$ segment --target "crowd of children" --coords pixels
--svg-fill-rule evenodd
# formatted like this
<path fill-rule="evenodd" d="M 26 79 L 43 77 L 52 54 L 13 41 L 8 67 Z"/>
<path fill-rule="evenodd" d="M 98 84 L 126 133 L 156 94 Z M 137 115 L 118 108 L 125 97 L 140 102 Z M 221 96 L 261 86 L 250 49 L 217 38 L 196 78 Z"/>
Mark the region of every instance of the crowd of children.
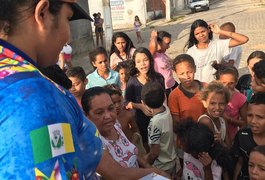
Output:
<path fill-rule="evenodd" d="M 235 26 L 232 22 L 225 23 L 220 27 L 214 24 L 209 25 L 203 20 L 196 20 L 191 27 L 189 40 L 186 45 L 188 49 L 186 54 L 180 54 L 173 61 L 166 55 L 166 51 L 169 47 L 171 40 L 171 35 L 165 31 L 152 31 L 150 40 L 149 49 L 142 47 L 135 49 L 131 40 L 124 32 L 114 33 L 110 58 L 104 48 L 100 47 L 90 52 L 90 62 L 96 70 L 86 77 L 84 70 L 80 67 L 70 67 L 66 73 L 72 84 L 70 91 L 75 97 L 78 103 L 82 108 L 81 101 L 87 103 L 82 97 L 86 90 L 98 86 L 103 87 L 110 96 L 116 111 L 116 120 L 110 129 L 116 129 L 119 136 L 123 135 L 138 148 L 137 153 L 144 161 L 138 160 L 139 166 L 143 167 L 140 162 L 144 162 L 165 172 L 173 179 L 202 179 L 209 180 L 226 179 L 255 179 L 260 180 L 265 178 L 264 168 L 265 164 L 265 53 L 261 51 L 254 51 L 247 59 L 250 74 L 239 77 L 238 69 L 241 58 L 242 48 L 238 46 L 248 42 L 248 37 L 235 32 Z M 102 138 L 103 142 L 108 149 L 112 144 L 110 139 Z M 111 152 L 120 163 L 122 159 L 113 148 Z M 135 28 L 139 28 L 139 18 L 135 17 Z M 213 33 L 219 34 L 219 39 L 213 39 Z M 138 42 L 143 41 L 137 32 Z M 176 167 L 178 159 L 181 167 Z M 176 78 L 172 77 L 175 70 Z M 104 103 L 97 105 L 104 107 Z"/>

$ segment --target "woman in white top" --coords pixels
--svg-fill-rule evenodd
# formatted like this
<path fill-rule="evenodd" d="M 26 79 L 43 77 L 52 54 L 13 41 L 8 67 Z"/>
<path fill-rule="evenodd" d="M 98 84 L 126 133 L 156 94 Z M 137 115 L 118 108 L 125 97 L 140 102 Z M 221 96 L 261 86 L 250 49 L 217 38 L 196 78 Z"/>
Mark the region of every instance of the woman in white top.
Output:
<path fill-rule="evenodd" d="M 135 50 L 135 48 L 132 41 L 131 40 L 128 35 L 122 32 L 117 32 L 113 34 L 112 39 L 112 44 L 110 54 L 110 68 L 114 70 L 120 61 L 121 62 L 128 60 L 131 60 L 134 52 Z"/>
<path fill-rule="evenodd" d="M 220 29 L 218 25 L 214 24 L 208 24 L 203 20 L 199 19 L 194 21 L 191 27 L 189 39 L 184 47 L 188 47 L 187 53 L 193 57 L 196 65 L 196 70 L 195 79 L 199 79 L 197 80 L 208 83 L 214 80 L 214 76 L 215 70 L 211 65 L 215 63 L 220 63 L 223 58 L 229 54 L 229 48 L 244 44 L 248 41 L 248 37 L 244 35 L 234 32 L 225 31 Z M 229 37 L 229 39 L 222 40 L 220 39 L 213 39 L 213 33 Z"/>

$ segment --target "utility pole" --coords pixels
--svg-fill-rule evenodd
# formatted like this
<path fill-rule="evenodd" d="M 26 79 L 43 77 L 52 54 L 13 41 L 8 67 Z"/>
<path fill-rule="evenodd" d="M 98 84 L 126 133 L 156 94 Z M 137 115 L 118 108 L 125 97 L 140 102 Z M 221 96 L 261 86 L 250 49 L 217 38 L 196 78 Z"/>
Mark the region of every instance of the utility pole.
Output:
<path fill-rule="evenodd" d="M 171 20 L 171 5 L 170 0 L 166 0 L 165 8 L 166 10 L 166 20 L 169 21 Z"/>
<path fill-rule="evenodd" d="M 112 38 L 113 31 L 112 26 L 112 20 L 110 4 L 110 0 L 102 0 L 103 4 L 104 18 L 105 34 L 105 47 L 107 51 L 110 51 L 111 48 Z"/>

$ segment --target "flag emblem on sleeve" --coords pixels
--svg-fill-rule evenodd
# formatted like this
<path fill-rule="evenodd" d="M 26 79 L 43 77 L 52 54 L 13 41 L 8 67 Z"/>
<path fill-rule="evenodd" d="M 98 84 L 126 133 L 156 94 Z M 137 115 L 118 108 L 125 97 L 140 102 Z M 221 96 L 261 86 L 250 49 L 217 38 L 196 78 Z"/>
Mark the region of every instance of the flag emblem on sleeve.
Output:
<path fill-rule="evenodd" d="M 34 159 L 35 164 L 37 164 L 57 156 L 68 153 L 75 152 L 72 135 L 70 124 L 64 123 L 57 123 L 59 124 L 54 124 L 37 129 L 30 132 L 30 139 L 31 137 L 33 151 Z"/>

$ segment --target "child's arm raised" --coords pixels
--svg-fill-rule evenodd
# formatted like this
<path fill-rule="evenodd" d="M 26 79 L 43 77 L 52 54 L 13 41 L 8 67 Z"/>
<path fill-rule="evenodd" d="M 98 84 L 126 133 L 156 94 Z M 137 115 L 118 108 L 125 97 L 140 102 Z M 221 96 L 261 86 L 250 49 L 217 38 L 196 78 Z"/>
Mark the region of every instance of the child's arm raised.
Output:
<path fill-rule="evenodd" d="M 157 50 L 157 31 L 153 30 L 151 33 L 151 35 L 149 45 L 149 50 L 152 55 L 154 55 Z"/>
<path fill-rule="evenodd" d="M 247 42 L 248 42 L 249 38 L 247 36 L 234 32 L 227 31 L 220 29 L 218 25 L 214 24 L 210 24 L 209 26 L 212 32 L 216 34 L 219 34 L 224 35 L 231 38 L 230 42 L 229 43 L 229 48 L 244 44 Z"/>

